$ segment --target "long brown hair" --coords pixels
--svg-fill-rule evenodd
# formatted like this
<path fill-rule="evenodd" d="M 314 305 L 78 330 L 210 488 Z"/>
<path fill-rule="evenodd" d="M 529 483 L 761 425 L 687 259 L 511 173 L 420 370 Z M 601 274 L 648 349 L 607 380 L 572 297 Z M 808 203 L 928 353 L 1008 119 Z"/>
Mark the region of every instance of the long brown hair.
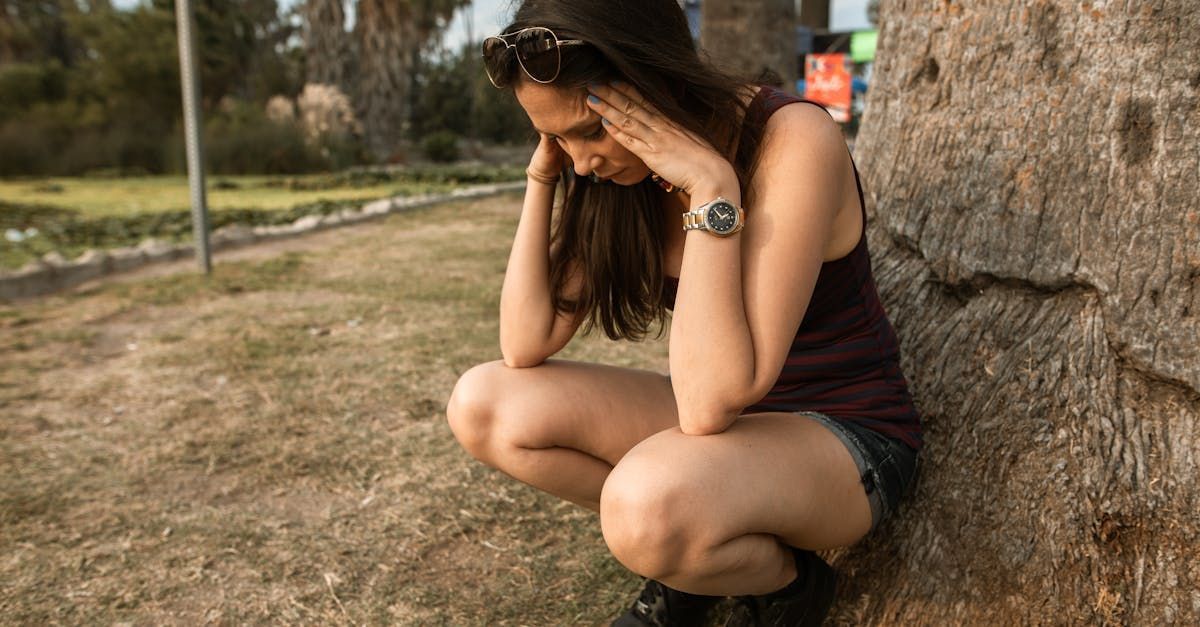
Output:
<path fill-rule="evenodd" d="M 700 56 L 691 37 L 686 17 L 676 0 L 524 0 L 504 34 L 535 25 L 552 29 L 560 39 L 581 39 L 588 45 L 562 46 L 562 68 L 553 86 L 564 88 L 584 88 L 588 83 L 620 79 L 630 84 L 666 117 L 709 141 L 720 154 L 729 155 L 742 188 L 745 204 L 763 123 L 747 113 L 741 87 L 751 82 L 718 70 Z M 642 340 L 657 321 L 661 337 L 666 312 L 663 297 L 663 251 L 667 226 L 663 207 L 666 193 L 649 179 L 632 186 L 593 182 L 567 167 L 563 171 L 564 200 L 552 234 L 555 252 L 550 261 L 552 302 L 560 312 L 587 312 L 586 333 L 599 326 L 610 339 Z M 571 261 L 575 261 L 584 275 L 578 300 L 568 300 L 563 293 Z M 517 63 L 504 65 L 506 85 L 523 80 Z"/>

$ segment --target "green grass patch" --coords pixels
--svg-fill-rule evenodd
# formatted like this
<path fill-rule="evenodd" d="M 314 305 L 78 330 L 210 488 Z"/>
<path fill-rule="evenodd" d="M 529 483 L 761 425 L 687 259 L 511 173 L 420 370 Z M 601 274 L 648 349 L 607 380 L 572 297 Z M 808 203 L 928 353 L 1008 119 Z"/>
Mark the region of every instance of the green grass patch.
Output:
<path fill-rule="evenodd" d="M 144 177 L 115 179 L 89 178 L 0 181 L 0 232 L 6 235 L 0 243 L 0 268 L 14 269 L 53 251 L 70 260 L 89 248 L 104 249 L 136 245 L 148 237 L 175 243 L 191 240 L 192 221 L 185 177 Z M 349 208 L 357 208 L 367 201 L 387 197 L 446 192 L 458 186 L 520 179 L 524 172 L 512 167 L 460 165 L 412 168 L 401 170 L 362 170 L 294 177 L 210 177 L 208 196 L 210 229 L 236 224 L 251 226 L 288 224 L 305 215 L 325 215 Z"/>
<path fill-rule="evenodd" d="M 453 165 L 384 170 L 353 170 L 335 173 L 298 176 L 211 176 L 207 178 L 207 198 L 210 209 L 240 209 L 280 210 L 320 201 L 362 201 L 397 194 L 408 194 L 466 184 L 521 180 L 525 176 L 522 169 L 509 166 L 483 166 Z M 182 176 L 150 176 L 123 178 L 65 178 L 0 180 L 0 197 L 12 205 L 51 205 L 89 217 L 117 216 L 185 210 L 190 206 L 187 178 Z"/>

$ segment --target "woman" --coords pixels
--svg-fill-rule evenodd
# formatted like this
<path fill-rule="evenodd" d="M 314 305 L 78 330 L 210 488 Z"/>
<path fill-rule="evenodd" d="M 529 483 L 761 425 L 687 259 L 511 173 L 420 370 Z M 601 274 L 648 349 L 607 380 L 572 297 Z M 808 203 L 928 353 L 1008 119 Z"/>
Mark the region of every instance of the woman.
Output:
<path fill-rule="evenodd" d="M 528 168 L 528 186 L 502 289 L 499 336 L 504 360 L 480 365 L 462 375 L 446 408 L 451 427 L 465 449 L 487 464 L 544 491 L 597 511 L 606 543 L 619 562 L 648 579 L 641 596 L 614 625 L 695 625 L 722 596 L 739 597 L 730 624 L 818 625 L 832 601 L 835 574 L 813 551 L 853 544 L 893 511 L 914 478 L 921 428 L 899 365 L 897 340 L 877 297 L 867 254 L 861 189 L 839 128 L 822 109 L 766 86 L 740 82 L 707 66 L 697 55 L 684 15 L 674 0 L 526 0 L 502 36 L 485 41 L 485 65 L 495 86 L 512 89 L 541 138 Z M 673 308 L 668 350 L 670 374 L 550 359 L 585 321 L 615 339 L 640 339 Z M 552 235 L 552 206 L 558 184 L 565 195 Z"/>

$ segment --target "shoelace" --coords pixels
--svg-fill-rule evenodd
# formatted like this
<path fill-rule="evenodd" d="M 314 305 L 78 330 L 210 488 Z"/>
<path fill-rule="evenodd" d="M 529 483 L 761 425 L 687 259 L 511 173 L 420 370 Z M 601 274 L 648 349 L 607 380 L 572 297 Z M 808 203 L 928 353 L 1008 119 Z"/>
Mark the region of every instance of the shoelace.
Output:
<path fill-rule="evenodd" d="M 662 617 L 658 615 L 665 610 L 665 594 L 658 582 L 652 582 L 644 587 L 634 605 L 634 613 L 651 625 L 661 625 Z"/>

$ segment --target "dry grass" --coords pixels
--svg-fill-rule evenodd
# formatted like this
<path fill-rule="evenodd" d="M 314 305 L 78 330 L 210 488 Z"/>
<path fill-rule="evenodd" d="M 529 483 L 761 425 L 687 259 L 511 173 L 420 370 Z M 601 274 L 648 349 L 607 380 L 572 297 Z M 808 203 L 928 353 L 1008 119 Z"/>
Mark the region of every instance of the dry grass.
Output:
<path fill-rule="evenodd" d="M 496 310 L 501 279 L 520 199 L 508 196 L 469 204 L 454 204 L 391 217 L 386 222 L 321 234 L 309 248 L 222 262 L 211 279 L 185 274 L 109 283 L 64 296 L 0 307 L 0 614 L 11 623 L 233 624 L 271 622 L 295 623 L 541 625 L 604 623 L 626 606 L 640 582 L 607 554 L 593 514 L 536 492 L 478 464 L 459 449 L 444 421 L 444 404 L 459 373 L 475 363 L 498 357 Z M 665 343 L 617 344 L 594 338 L 573 343 L 564 356 L 665 370 Z"/>

